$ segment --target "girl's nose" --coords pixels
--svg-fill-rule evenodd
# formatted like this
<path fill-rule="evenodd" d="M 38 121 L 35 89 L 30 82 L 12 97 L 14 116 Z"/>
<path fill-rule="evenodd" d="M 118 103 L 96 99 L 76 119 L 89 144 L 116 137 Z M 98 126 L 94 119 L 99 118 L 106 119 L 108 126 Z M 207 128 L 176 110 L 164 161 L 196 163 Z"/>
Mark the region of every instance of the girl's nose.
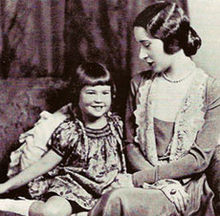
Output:
<path fill-rule="evenodd" d="M 95 102 L 102 102 L 102 98 L 101 94 L 97 94 L 95 98 Z"/>
<path fill-rule="evenodd" d="M 139 58 L 143 60 L 147 58 L 148 57 L 148 53 L 147 53 L 146 49 L 145 49 L 142 47 L 141 46 L 139 53 Z"/>

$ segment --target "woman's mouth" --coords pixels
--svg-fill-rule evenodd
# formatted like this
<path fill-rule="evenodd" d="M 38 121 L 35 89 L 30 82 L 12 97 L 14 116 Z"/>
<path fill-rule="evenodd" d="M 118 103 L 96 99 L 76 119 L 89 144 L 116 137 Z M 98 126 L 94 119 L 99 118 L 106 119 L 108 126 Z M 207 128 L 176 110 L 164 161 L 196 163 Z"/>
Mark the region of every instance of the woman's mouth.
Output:
<path fill-rule="evenodd" d="M 153 60 L 149 58 L 148 60 L 147 58 L 147 63 L 151 68 L 153 66 L 154 62 Z"/>

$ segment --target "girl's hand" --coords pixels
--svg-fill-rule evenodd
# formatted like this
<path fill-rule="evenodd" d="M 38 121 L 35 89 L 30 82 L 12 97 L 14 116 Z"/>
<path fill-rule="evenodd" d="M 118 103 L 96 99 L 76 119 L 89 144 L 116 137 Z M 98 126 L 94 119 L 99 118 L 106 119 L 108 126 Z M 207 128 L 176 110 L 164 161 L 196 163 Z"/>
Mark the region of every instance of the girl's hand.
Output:
<path fill-rule="evenodd" d="M 3 194 L 9 192 L 9 190 L 6 184 L 5 183 L 1 183 L 0 186 L 0 194 Z"/>

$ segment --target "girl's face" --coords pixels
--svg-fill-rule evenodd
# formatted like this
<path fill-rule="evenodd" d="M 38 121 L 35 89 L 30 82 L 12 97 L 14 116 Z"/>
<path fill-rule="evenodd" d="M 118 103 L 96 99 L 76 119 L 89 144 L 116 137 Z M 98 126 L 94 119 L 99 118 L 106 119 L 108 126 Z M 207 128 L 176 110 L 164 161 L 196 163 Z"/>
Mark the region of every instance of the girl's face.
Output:
<path fill-rule="evenodd" d="M 82 113 L 83 117 L 87 118 L 85 119 L 98 118 L 103 117 L 105 113 L 109 111 L 110 109 L 111 104 L 112 100 L 111 93 L 111 86 L 107 85 L 98 85 L 94 86 L 85 86 L 81 89 L 80 93 L 79 102 L 79 107 Z"/>
<path fill-rule="evenodd" d="M 139 58 L 146 61 L 150 67 L 155 71 L 153 72 L 161 72 L 167 70 L 171 65 L 172 59 L 172 55 L 170 55 L 164 52 L 163 44 L 162 40 L 153 38 L 149 35 L 143 27 L 134 27 L 134 34 L 136 41 L 141 44 L 140 45 Z"/>

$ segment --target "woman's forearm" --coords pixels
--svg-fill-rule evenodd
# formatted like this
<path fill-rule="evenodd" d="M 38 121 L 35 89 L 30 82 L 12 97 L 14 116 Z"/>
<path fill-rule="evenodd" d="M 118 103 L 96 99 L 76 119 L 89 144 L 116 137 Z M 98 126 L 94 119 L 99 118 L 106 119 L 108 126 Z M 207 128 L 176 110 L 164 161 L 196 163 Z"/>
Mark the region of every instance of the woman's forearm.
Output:
<path fill-rule="evenodd" d="M 210 154 L 203 157 L 202 153 L 198 153 L 198 149 L 192 149 L 186 156 L 176 161 L 170 162 L 172 163 L 165 164 L 159 167 L 159 172 L 158 170 L 159 177 L 160 179 L 164 179 L 168 178 L 177 179 L 189 177 L 195 174 L 203 172 L 208 166 L 209 164 L 209 159 L 207 159 L 213 155 L 213 151 L 210 150 Z"/>
<path fill-rule="evenodd" d="M 130 169 L 135 172 L 138 171 L 143 170 L 154 167 L 147 161 L 146 160 L 143 155 L 140 151 L 138 147 L 133 144 L 128 144 L 126 147 L 126 153 L 129 166 Z"/>
<path fill-rule="evenodd" d="M 142 186 L 144 182 L 149 183 L 153 183 L 157 180 L 166 179 L 179 179 L 186 178 L 198 173 L 202 172 L 206 169 L 209 164 L 209 160 L 205 160 L 202 155 L 198 153 L 199 149 L 192 149 L 186 156 L 176 161 L 171 162 L 160 166 L 158 166 L 157 170 L 155 167 L 147 168 L 133 174 L 133 182 L 135 186 Z M 210 155 L 212 155 L 212 153 L 210 150 Z"/>
<path fill-rule="evenodd" d="M 48 153 L 37 162 L 32 165 L 24 170 L 22 172 L 10 179 L 6 182 L 4 184 L 5 192 L 15 189 L 24 185 L 31 181 L 37 177 L 46 173 L 57 165 L 62 159 L 62 157 L 60 156 L 52 150 L 51 149 Z"/>

